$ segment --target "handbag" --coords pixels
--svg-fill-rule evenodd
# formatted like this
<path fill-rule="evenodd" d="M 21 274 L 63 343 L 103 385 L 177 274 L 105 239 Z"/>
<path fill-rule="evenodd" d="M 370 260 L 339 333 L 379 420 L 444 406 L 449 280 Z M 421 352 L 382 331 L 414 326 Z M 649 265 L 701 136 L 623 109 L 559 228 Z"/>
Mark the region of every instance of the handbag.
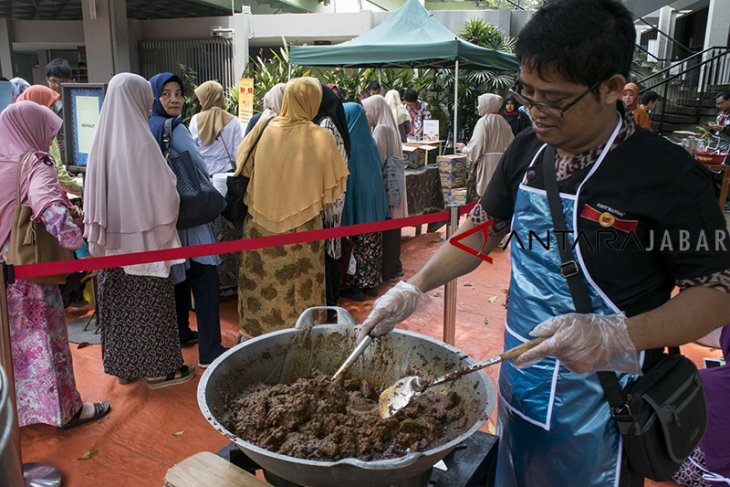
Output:
<path fill-rule="evenodd" d="M 176 188 L 180 197 L 180 203 L 177 228 L 182 229 L 209 223 L 219 216 L 226 206 L 226 200 L 215 188 L 212 184 L 207 173 L 196 164 L 189 152 L 184 152 L 175 157 L 170 155 L 172 128 L 172 118 L 168 118 L 165 122 L 163 133 L 163 150 L 165 159 L 177 178 Z"/>
<path fill-rule="evenodd" d="M 226 182 L 227 191 L 225 199 L 228 204 L 222 213 L 222 215 L 237 227 L 242 227 L 246 215 L 248 211 L 246 204 L 244 202 L 244 198 L 250 178 L 241 174 L 240 175 L 228 176 Z M 261 137 L 265 129 L 274 117 L 271 117 L 265 122 L 254 143 L 250 151 L 253 152 Z M 229 153 L 229 159 L 235 171 L 236 166 Z"/>
<path fill-rule="evenodd" d="M 643 376 L 623 390 L 615 373 L 604 371 L 597 373 L 614 419 L 621 435 L 624 453 L 629 471 L 657 481 L 669 480 L 683 462 L 699 443 L 707 427 L 707 412 L 702 383 L 696 367 L 692 361 L 680 354 L 678 347 L 669 347 L 669 353 L 665 354 L 662 349 L 647 350 L 646 359 L 652 356 L 657 358 Z M 567 245 L 558 245 L 561 261 L 561 274 L 566 278 L 577 313 L 589 313 L 593 311 L 585 284 L 580 277 L 580 269 Z M 554 168 L 555 149 L 547 145 L 543 162 L 543 171 L 547 196 L 556 233 L 568 232 L 564 219 L 562 205 L 559 198 Z"/>
<path fill-rule="evenodd" d="M 405 180 L 405 163 L 402 158 L 395 155 L 391 155 L 386 157 L 383 167 L 383 177 L 387 196 L 388 206 L 393 207 L 400 205 L 403 197 L 404 189 L 403 185 Z M 388 137 L 386 151 L 390 154 L 390 141 Z"/>
<path fill-rule="evenodd" d="M 28 152 L 23 158 L 18 165 L 16 185 L 16 204 L 10 233 L 9 246 L 6 260 L 8 264 L 21 265 L 68 260 L 75 259 L 73 250 L 62 248 L 57 239 L 48 232 L 42 222 L 32 220 L 32 207 L 21 204 L 20 185 L 22 170 L 28 161 L 32 161 L 32 153 Z M 69 273 L 28 278 L 29 281 L 44 284 L 61 284 L 65 283 Z"/>

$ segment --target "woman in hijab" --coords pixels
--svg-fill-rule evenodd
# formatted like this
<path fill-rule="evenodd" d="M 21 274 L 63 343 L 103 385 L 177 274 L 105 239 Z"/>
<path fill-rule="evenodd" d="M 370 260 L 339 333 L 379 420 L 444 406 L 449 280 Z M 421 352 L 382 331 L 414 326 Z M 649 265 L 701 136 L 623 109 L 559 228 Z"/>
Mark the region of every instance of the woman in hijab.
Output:
<path fill-rule="evenodd" d="M 344 108 L 352 145 L 349 162 L 350 173 L 347 183 L 347 194 L 342 216 L 342 225 L 351 225 L 385 220 L 390 216 L 380 162 L 380 157 L 369 127 L 364 109 L 358 103 L 345 103 Z M 382 283 L 382 232 L 352 236 L 355 267 L 354 272 L 348 272 L 344 281 L 352 290 L 345 297 L 356 300 L 363 300 L 362 292 L 374 289 Z"/>
<path fill-rule="evenodd" d="M 184 346 L 198 342 L 199 358 L 198 367 L 205 368 L 226 350 L 221 344 L 218 265 L 221 261 L 217 255 L 190 258 L 172 269 L 180 342 Z M 168 72 L 155 75 L 149 80 L 152 86 L 154 101 L 149 121 L 149 127 L 159 146 L 162 150 L 164 125 L 168 119 L 172 119 L 172 130 L 170 144 L 170 161 L 186 151 L 202 171 L 208 173 L 205 164 L 188 129 L 180 122 L 184 103 L 182 80 L 176 75 Z M 182 246 L 189 246 L 216 243 L 210 224 L 204 224 L 177 230 Z M 192 307 L 191 288 L 194 297 L 198 332 L 193 332 L 189 326 L 189 312 Z"/>
<path fill-rule="evenodd" d="M 113 77 L 109 83 L 88 160 L 84 205 L 85 236 L 92 256 L 105 256 L 181 247 L 176 228 L 179 203 L 174 174 L 165 161 L 154 138 L 150 135 L 147 120 L 153 102 L 151 86 L 143 77 L 129 73 L 122 73 Z M 180 261 L 165 261 L 101 270 L 98 275 L 98 319 L 101 330 L 102 356 L 105 372 L 118 377 L 120 383 L 125 384 L 134 379 L 146 377 L 148 388 L 155 389 L 189 381 L 195 374 L 195 366 L 183 364 L 177 330 L 173 286 L 169 276 L 171 266 Z"/>
<path fill-rule="evenodd" d="M 57 114 L 61 111 L 60 95 L 56 92 L 46 86 L 40 85 L 32 85 L 25 90 L 18 96 L 17 101 L 31 101 L 51 109 Z M 81 187 L 68 173 L 63 163 L 57 136 L 53 138 L 49 152 L 55 162 L 55 167 L 60 185 L 63 190 L 78 196 L 82 195 L 83 191 Z"/>
<path fill-rule="evenodd" d="M 385 94 L 385 99 L 388 103 L 391 109 L 399 131 L 401 142 L 407 142 L 407 136 L 410 132 L 411 124 L 411 119 L 405 106 L 402 102 L 398 90 L 390 90 Z"/>
<path fill-rule="evenodd" d="M 348 170 L 331 134 L 311 122 L 322 101 L 322 87 L 315 78 L 294 78 L 287 84 L 280 115 L 272 120 L 265 129 L 263 123 L 258 123 L 239 148 L 237 173 L 251 178 L 244 199 L 249 211 L 244 224 L 244 239 L 293 232 L 316 230 L 323 228 L 322 213 L 345 192 Z M 320 241 L 242 252 L 238 297 L 241 335 L 252 336 L 292 326 L 299 314 L 309 307 L 325 303 L 324 244 Z M 253 145 L 263 130 L 258 143 Z"/>
<path fill-rule="evenodd" d="M 12 98 L 13 102 L 28 88 L 31 86 L 27 81 L 20 77 L 17 77 L 10 79 L 10 81 L 12 88 Z"/>
<path fill-rule="evenodd" d="M 235 153 L 243 138 L 241 127 L 240 123 L 231 123 L 237 122 L 236 117 L 225 110 L 225 103 L 223 86 L 215 81 L 206 81 L 194 90 L 195 94 L 201 105 L 201 111 L 191 118 L 189 129 L 198 149 L 206 165 L 208 174 L 211 175 L 235 170 Z"/>
<path fill-rule="evenodd" d="M 480 117 L 475 126 L 470 141 L 466 146 L 460 144 L 458 148 L 461 153 L 466 154 L 471 164 L 471 168 L 467 186 L 470 201 L 476 199 L 475 193 L 482 196 L 501 158 L 502 154 L 514 138 L 512 129 L 505 119 L 498 113 L 502 106 L 502 97 L 495 94 L 488 93 L 478 96 L 477 112 Z"/>
<path fill-rule="evenodd" d="M 74 378 L 71 352 L 69 348 L 65 315 L 58 286 L 19 279 L 7 286 L 8 311 L 18 419 L 20 426 L 41 423 L 68 429 L 100 418 L 109 412 L 111 406 L 105 401 L 93 404 L 82 403 Z M 73 219 L 80 216 L 75 208 L 70 206 L 60 193 L 52 159 L 47 150 L 61 126 L 61 119 L 50 110 L 35 103 L 21 101 L 7 107 L 0 115 L 0 240 L 0 260 L 6 260 L 9 240 L 16 203 L 16 185 L 20 160 L 28 158 L 20 175 L 20 203 L 31 207 L 34 219 L 41 222 L 49 233 L 54 236 L 62 247 L 73 249 L 80 247 L 83 242 L 81 228 Z"/>
<path fill-rule="evenodd" d="M 322 98 L 318 112 L 314 117 L 313 122 L 329 132 L 334 138 L 345 166 L 348 166 L 348 157 L 351 150 L 351 145 L 347 122 L 342 103 L 339 97 L 325 85 L 322 85 Z M 340 267 L 339 260 L 342 256 L 341 239 L 328 239 L 325 243 L 326 302 L 328 306 L 337 306 L 340 292 Z M 335 228 L 341 225 L 341 216 L 345 200 L 344 194 L 334 200 L 332 205 L 324 209 L 323 220 L 324 228 Z M 331 317 L 336 317 L 335 313 L 330 313 Z"/>
<path fill-rule="evenodd" d="M 264 95 L 263 104 L 264 110 L 260 113 L 254 114 L 248 123 L 245 132 L 245 136 L 250 132 L 260 119 L 266 119 L 277 116 L 280 112 L 282 107 L 283 94 L 287 83 L 277 83 Z"/>
<path fill-rule="evenodd" d="M 393 156 L 401 159 L 403 154 L 400 136 L 396 123 L 389 105 L 381 95 L 375 95 L 369 97 L 362 102 L 378 150 L 380 163 L 382 168 L 387 158 Z M 403 274 L 400 258 L 400 228 L 383 232 L 383 279 L 390 280 Z M 408 216 L 407 195 L 405 190 L 402 195 L 400 204 L 389 208 L 390 213 L 393 218 L 402 218 Z M 401 183 L 401 188 L 406 188 L 405 179 Z"/>
<path fill-rule="evenodd" d="M 651 120 L 646 110 L 639 105 L 639 98 L 640 88 L 634 83 L 627 83 L 624 88 L 623 99 L 625 105 L 628 111 L 632 112 L 638 125 L 646 129 L 651 130 Z"/>
<path fill-rule="evenodd" d="M 513 99 L 512 95 L 508 94 L 504 99 L 504 107 L 502 111 L 502 115 L 510 126 L 514 136 L 515 136 L 523 130 L 531 126 L 531 122 L 527 114 L 520 110 L 521 105 L 517 101 Z"/>

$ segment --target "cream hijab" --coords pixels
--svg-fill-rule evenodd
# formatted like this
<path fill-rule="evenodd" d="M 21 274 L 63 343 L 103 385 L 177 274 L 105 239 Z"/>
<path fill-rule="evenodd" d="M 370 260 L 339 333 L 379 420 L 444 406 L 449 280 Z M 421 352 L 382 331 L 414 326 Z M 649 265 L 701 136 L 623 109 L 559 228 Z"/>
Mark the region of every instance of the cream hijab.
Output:
<path fill-rule="evenodd" d="M 479 195 L 483 195 L 504 151 L 515 138 L 508 122 L 497 112 L 501 109 L 503 101 L 502 97 L 494 94 L 483 94 L 478 97 L 477 110 L 481 118 L 477 121 L 471 138 L 467 146 L 462 150 L 474 164 L 473 168 L 477 171 L 477 191 Z"/>
<path fill-rule="evenodd" d="M 314 77 L 294 78 L 286 85 L 280 114 L 268 124 L 257 145 L 253 146 L 266 121 L 264 115 L 246 137 L 237 152 L 238 167 L 236 173 L 251 177 L 244 199 L 253 221 L 274 233 L 283 233 L 294 229 L 320 215 L 326 206 L 331 204 L 345 192 L 348 171 L 334 139 L 330 133 L 312 123 L 312 118 L 317 114 L 322 97 L 321 84 Z"/>
<path fill-rule="evenodd" d="M 215 81 L 206 81 L 195 89 L 194 92 L 200 103 L 201 107 L 201 111 L 197 114 L 196 119 L 197 126 L 200 139 L 204 146 L 208 146 L 214 142 L 224 128 L 230 121 L 236 119 L 233 115 L 227 112 L 225 108 L 224 90 L 222 85 Z"/>
<path fill-rule="evenodd" d="M 390 90 L 386 93 L 385 98 L 386 102 L 388 103 L 391 109 L 396 122 L 399 127 L 403 123 L 412 121 L 409 116 L 404 104 L 402 102 L 398 90 Z"/>
<path fill-rule="evenodd" d="M 164 160 L 159 147 L 149 129 L 148 118 L 153 101 L 151 85 L 143 77 L 130 73 L 121 73 L 113 77 L 110 81 L 89 155 L 84 196 L 84 236 L 88 241 L 91 254 L 97 256 L 175 248 L 180 246 L 176 226 L 179 204 L 175 175 Z M 170 267 L 175 261 L 154 265 L 126 266 L 125 271 L 129 274 L 167 277 Z"/>
<path fill-rule="evenodd" d="M 268 118 L 272 116 L 276 116 L 280 113 L 282 109 L 283 97 L 286 86 L 286 83 L 277 83 L 264 95 L 263 102 L 264 111 L 263 112 L 261 118 Z"/>
<path fill-rule="evenodd" d="M 369 119 L 375 120 L 375 127 L 382 126 L 387 130 L 389 148 L 387 156 L 394 155 L 402 158 L 402 146 L 397 125 L 391 109 L 383 96 L 379 95 L 373 95 L 361 101 Z"/>

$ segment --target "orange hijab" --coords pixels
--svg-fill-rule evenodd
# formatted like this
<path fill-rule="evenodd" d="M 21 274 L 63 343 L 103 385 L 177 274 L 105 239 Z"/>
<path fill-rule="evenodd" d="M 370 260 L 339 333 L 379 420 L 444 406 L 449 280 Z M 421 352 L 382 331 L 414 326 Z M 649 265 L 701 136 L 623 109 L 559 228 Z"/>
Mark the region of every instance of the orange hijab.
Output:
<path fill-rule="evenodd" d="M 32 85 L 23 92 L 16 100 L 17 102 L 22 101 L 31 101 L 49 108 L 53 108 L 54 104 L 59 100 L 60 95 L 46 86 L 40 85 Z"/>

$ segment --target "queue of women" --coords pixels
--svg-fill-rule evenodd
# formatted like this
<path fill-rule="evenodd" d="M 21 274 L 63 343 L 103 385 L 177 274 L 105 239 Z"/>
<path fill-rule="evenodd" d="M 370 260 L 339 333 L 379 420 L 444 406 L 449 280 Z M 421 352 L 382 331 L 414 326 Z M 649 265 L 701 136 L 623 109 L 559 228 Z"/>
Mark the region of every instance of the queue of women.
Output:
<path fill-rule="evenodd" d="M 241 237 L 249 238 L 372 222 L 408 216 L 407 197 L 396 206 L 389 206 L 381 168 L 390 156 L 402 157 L 402 144 L 411 120 L 397 90 L 366 97 L 361 103 L 343 102 L 336 86 L 329 87 L 312 78 L 299 78 L 275 85 L 263 99 L 264 110 L 243 130 L 236 118 L 225 110 L 223 86 L 211 80 L 194 89 L 202 109 L 186 127 L 181 120 L 184 102 L 184 82 L 174 73 L 160 73 L 148 80 L 127 72 L 111 78 L 88 159 L 82 212 L 67 199 L 66 192 L 81 195 L 82 190 L 64 170 L 55 138 L 61 127 L 57 93 L 43 86 L 32 86 L 0 115 L 0 257 L 5 261 L 16 200 L 16 175 L 20 203 L 32 207 L 33 215 L 64 248 L 75 249 L 88 245 L 88 252 L 76 255 L 109 256 L 213 243 L 215 238 L 209 224 L 177 228 L 179 199 L 171 161 L 184 152 L 208 176 L 234 171 L 250 178 L 244 198 L 248 209 Z M 142 379 L 151 390 L 184 383 L 195 377 L 196 365 L 183 363 L 181 347 L 198 344 L 198 367 L 205 368 L 226 350 L 221 343 L 217 255 L 104 269 L 98 272 L 98 311 L 104 371 L 123 384 Z M 334 239 L 242 252 L 238 283 L 239 341 L 292 325 L 301 311 L 311 306 L 336 305 L 341 295 L 357 300 L 376 295 L 378 286 L 403 274 L 400 260 L 400 229 Z M 100 419 L 111 410 L 107 401 L 83 402 L 76 386 L 59 287 L 20 279 L 8 286 L 8 302 L 19 424 L 44 423 L 66 429 Z M 478 99 L 479 120 L 469 143 L 456 147 L 471 160 L 472 198 L 482 194 L 500 157 L 516 133 L 527 127 L 515 101 L 486 93 Z M 197 332 L 190 329 L 191 294 L 195 301 Z M 18 171 L 21 160 L 30 161 Z"/>

